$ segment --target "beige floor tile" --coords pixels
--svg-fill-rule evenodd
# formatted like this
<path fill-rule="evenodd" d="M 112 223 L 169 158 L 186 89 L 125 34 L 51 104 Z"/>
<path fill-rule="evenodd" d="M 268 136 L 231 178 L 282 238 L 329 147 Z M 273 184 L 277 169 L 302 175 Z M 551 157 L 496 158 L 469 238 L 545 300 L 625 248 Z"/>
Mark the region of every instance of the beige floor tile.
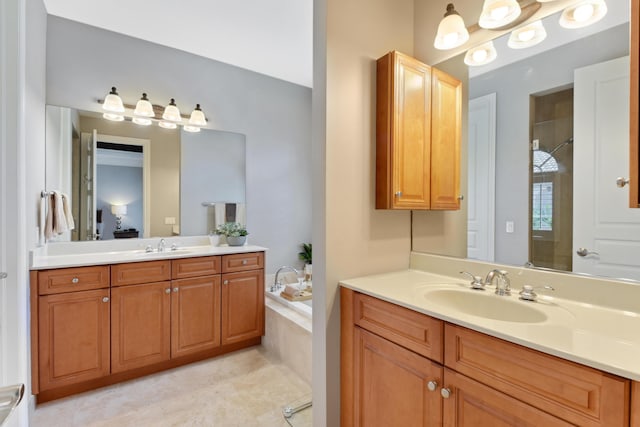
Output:
<path fill-rule="evenodd" d="M 123 383 L 40 405 L 35 410 L 31 425 L 35 427 L 112 427 L 168 426 L 272 427 L 287 427 L 281 411 L 283 406 L 310 393 L 308 384 L 279 362 L 270 358 L 263 348 L 259 346 Z"/>

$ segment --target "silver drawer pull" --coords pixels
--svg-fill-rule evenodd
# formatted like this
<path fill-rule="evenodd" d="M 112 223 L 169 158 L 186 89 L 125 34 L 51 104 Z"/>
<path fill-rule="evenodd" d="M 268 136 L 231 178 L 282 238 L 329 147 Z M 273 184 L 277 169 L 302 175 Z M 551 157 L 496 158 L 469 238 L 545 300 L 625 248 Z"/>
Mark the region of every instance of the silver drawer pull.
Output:
<path fill-rule="evenodd" d="M 174 293 L 176 293 L 180 290 L 179 289 L 178 287 L 174 287 L 173 290 Z"/>
<path fill-rule="evenodd" d="M 244 259 L 246 260 L 242 260 L 242 265 L 247 265 L 248 264 L 248 260 Z"/>
<path fill-rule="evenodd" d="M 171 288 L 166 288 L 165 291 L 166 294 L 170 294 L 171 292 Z"/>
<path fill-rule="evenodd" d="M 223 283 L 225 285 L 226 285 L 230 282 L 228 280 L 224 280 Z"/>
<path fill-rule="evenodd" d="M 440 393 L 443 398 L 449 398 L 451 395 L 452 394 L 450 389 L 446 388 L 442 388 Z"/>
<path fill-rule="evenodd" d="M 402 192 L 401 191 L 397 191 L 395 194 L 396 197 L 400 197 L 402 196 Z"/>
<path fill-rule="evenodd" d="M 438 386 L 438 384 L 437 382 L 432 380 L 427 383 L 427 387 L 429 391 L 433 391 L 432 392 L 436 390 Z"/>
<path fill-rule="evenodd" d="M 72 280 L 72 283 L 76 284 L 79 283 L 79 279 L 76 277 L 75 276 Z"/>
<path fill-rule="evenodd" d="M 105 302 L 103 303 L 109 302 L 110 298 L 108 297 L 103 297 L 102 301 Z"/>

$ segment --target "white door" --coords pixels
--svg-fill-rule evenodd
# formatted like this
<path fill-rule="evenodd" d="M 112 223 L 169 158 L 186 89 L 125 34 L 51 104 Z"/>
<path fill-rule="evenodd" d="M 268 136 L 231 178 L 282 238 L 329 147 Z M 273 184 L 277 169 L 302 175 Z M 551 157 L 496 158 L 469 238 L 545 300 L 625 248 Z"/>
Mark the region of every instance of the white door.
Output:
<path fill-rule="evenodd" d="M 574 105 L 574 199 L 573 271 L 606 276 L 640 280 L 640 209 L 629 209 L 628 204 L 628 187 L 620 188 L 616 186 L 616 177 L 628 177 L 629 171 L 629 57 L 617 59 L 575 70 Z"/>
<path fill-rule="evenodd" d="M 468 198 L 467 257 L 480 260 L 494 261 L 495 211 L 495 151 L 496 103 L 496 93 L 469 100 L 468 130 L 469 134 L 468 143 Z"/>

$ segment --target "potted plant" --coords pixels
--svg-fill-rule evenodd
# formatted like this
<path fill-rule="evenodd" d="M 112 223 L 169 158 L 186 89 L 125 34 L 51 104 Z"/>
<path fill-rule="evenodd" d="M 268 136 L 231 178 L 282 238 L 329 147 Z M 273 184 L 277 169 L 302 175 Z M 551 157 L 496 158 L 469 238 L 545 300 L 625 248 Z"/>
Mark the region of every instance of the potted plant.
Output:
<path fill-rule="evenodd" d="M 299 252 L 299 259 L 305 262 L 304 270 L 305 276 L 305 281 L 310 282 L 312 278 L 312 243 L 302 243 L 302 252 Z"/>
<path fill-rule="evenodd" d="M 225 236 L 227 243 L 231 246 L 243 246 L 246 242 L 246 237 L 249 233 L 247 231 L 244 225 L 234 222 L 228 222 L 217 227 L 214 234 Z"/>

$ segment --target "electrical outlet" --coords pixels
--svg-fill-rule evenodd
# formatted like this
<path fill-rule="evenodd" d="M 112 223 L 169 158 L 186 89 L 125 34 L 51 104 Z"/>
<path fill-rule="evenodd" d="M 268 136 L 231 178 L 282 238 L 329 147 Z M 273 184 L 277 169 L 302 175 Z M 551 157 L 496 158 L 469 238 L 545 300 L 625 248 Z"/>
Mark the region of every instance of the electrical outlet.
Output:
<path fill-rule="evenodd" d="M 506 221 L 506 233 L 513 233 L 514 231 L 514 222 L 512 221 Z"/>
<path fill-rule="evenodd" d="M 538 139 L 534 139 L 532 142 L 532 150 L 539 150 L 539 141 Z"/>
<path fill-rule="evenodd" d="M 175 217 L 165 217 L 164 221 L 165 225 L 174 225 L 176 224 L 176 220 Z"/>

